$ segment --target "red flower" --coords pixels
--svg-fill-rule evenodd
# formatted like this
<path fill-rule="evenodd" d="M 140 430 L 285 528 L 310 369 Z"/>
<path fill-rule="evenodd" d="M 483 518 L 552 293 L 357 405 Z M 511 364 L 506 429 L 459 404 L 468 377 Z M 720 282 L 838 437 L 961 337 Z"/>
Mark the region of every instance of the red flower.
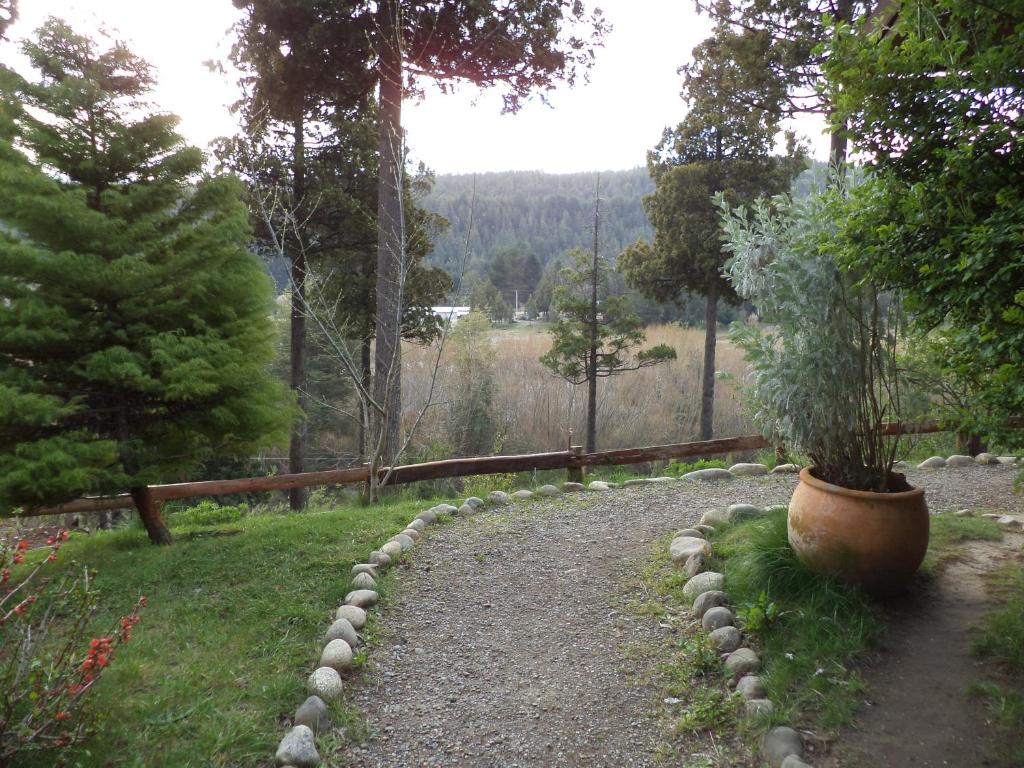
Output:
<path fill-rule="evenodd" d="M 21 539 L 18 544 L 17 549 L 22 552 L 26 551 L 29 547 L 29 542 L 25 539 Z"/>
<path fill-rule="evenodd" d="M 55 713 L 55 720 L 62 721 L 68 719 L 70 716 L 68 712 L 62 710 Z"/>

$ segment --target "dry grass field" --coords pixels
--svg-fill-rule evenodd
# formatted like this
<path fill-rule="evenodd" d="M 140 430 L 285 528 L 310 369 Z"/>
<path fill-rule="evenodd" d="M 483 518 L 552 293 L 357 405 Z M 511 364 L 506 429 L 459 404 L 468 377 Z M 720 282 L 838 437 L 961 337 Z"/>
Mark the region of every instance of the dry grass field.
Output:
<path fill-rule="evenodd" d="M 583 442 L 586 405 L 586 386 L 574 387 L 549 372 L 538 360 L 550 348 L 551 338 L 544 325 L 519 324 L 512 329 L 492 329 L 489 340 L 490 374 L 484 364 L 476 373 L 458 368 L 454 361 L 454 346 L 450 340 L 443 351 L 431 407 L 423 418 L 414 441 L 413 453 L 444 444 L 449 433 L 447 421 L 456 396 L 468 375 L 481 385 L 492 375 L 492 414 L 497 425 L 494 452 L 508 453 L 556 450 Z M 599 380 L 598 395 L 598 448 L 607 449 L 697 440 L 700 405 L 700 381 L 704 335 L 702 330 L 663 325 L 648 328 L 648 345 L 663 343 L 676 349 L 677 359 L 667 364 Z M 719 335 L 716 370 L 729 375 L 716 381 L 715 434 L 723 437 L 750 433 L 755 430 L 744 417 L 738 394 L 738 383 L 744 372 L 742 354 Z M 404 349 L 403 392 L 406 424 L 411 422 L 427 400 L 437 348 L 409 345 Z"/>

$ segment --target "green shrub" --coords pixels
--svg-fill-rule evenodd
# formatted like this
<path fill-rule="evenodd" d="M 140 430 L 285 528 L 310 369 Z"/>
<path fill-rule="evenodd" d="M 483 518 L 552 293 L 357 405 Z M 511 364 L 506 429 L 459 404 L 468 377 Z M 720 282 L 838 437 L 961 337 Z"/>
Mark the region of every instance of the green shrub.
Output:
<path fill-rule="evenodd" d="M 243 513 L 239 507 L 229 506 L 221 506 L 215 501 L 211 499 L 204 499 L 195 505 L 169 515 L 170 525 L 178 527 L 193 526 L 197 527 L 210 526 L 236 522 L 242 519 Z"/>

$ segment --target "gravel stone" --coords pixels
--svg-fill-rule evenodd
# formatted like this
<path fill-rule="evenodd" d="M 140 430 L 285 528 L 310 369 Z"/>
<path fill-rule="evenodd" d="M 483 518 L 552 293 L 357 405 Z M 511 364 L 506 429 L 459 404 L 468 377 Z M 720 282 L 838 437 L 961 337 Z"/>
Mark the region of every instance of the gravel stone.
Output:
<path fill-rule="evenodd" d="M 752 699 L 744 701 L 744 713 L 746 717 L 765 716 L 769 716 L 773 714 L 774 710 L 774 706 L 770 699 L 761 698 L 763 699 Z"/>
<path fill-rule="evenodd" d="M 293 719 L 293 725 L 302 725 L 311 729 L 315 735 L 330 729 L 329 711 L 325 702 L 317 696 L 309 696 L 303 704 L 299 706 Z"/>
<path fill-rule="evenodd" d="M 918 464 L 918 469 L 935 469 L 947 467 L 947 463 L 946 459 L 940 456 L 932 456 Z"/>
<path fill-rule="evenodd" d="M 727 470 L 719 468 L 708 468 L 687 473 L 682 476 L 681 480 L 698 481 L 721 481 L 734 479 L 732 473 Z"/>
<path fill-rule="evenodd" d="M 736 677 L 744 676 L 757 671 L 760 667 L 760 660 L 756 653 L 748 648 L 740 648 L 729 654 L 725 661 L 725 669 L 731 676 Z"/>
<path fill-rule="evenodd" d="M 328 667 L 319 667 L 311 673 L 307 680 L 307 688 L 311 694 L 315 695 L 326 701 L 331 701 L 340 697 L 343 691 L 343 684 L 339 674 L 335 669 Z"/>
<path fill-rule="evenodd" d="M 728 602 L 728 595 L 724 591 L 718 590 L 710 590 L 700 594 L 693 602 L 691 609 L 692 613 L 698 618 L 702 619 L 705 613 L 712 608 L 726 605 Z"/>
<path fill-rule="evenodd" d="M 534 495 L 532 491 L 524 489 L 521 489 L 516 491 L 511 494 L 514 499 L 521 500 L 531 499 Z"/>
<path fill-rule="evenodd" d="M 547 484 L 535 489 L 538 495 L 551 497 L 560 495 L 562 492 L 559 488 L 553 485 Z"/>
<path fill-rule="evenodd" d="M 342 605 L 336 611 L 335 619 L 346 619 L 356 631 L 360 630 L 365 627 L 367 619 L 367 614 L 364 609 L 353 605 Z"/>
<path fill-rule="evenodd" d="M 726 513 L 728 521 L 733 523 L 761 516 L 763 513 L 763 508 L 749 504 L 742 503 L 729 506 Z"/>
<path fill-rule="evenodd" d="M 360 674 L 346 685 L 346 703 L 365 714 L 365 742 L 339 740 L 324 757 L 324 763 L 356 768 L 459 768 L 558 766 L 594 768 L 656 768 L 663 766 L 662 693 L 655 684 L 658 663 L 678 648 L 679 634 L 661 627 L 662 617 L 635 614 L 628 606 L 637 598 L 636 573 L 650 560 L 652 541 L 695 522 L 704 510 L 754 500 L 760 505 L 787 504 L 798 481 L 795 475 L 778 474 L 723 483 L 646 484 L 609 493 L 559 496 L 452 520 L 419 545 L 414 560 L 390 573 L 387 614 Z M 994 509 L 1007 514 L 1024 514 L 1024 495 L 1013 495 L 1014 468 L 974 466 L 950 472 L 910 470 L 908 482 L 925 488 L 931 509 Z M 674 751 L 669 763 L 692 764 L 689 753 Z M 650 655 L 623 652 L 634 646 L 656 650 Z"/>
<path fill-rule="evenodd" d="M 396 562 L 402 559 L 404 550 L 401 544 L 393 540 L 385 543 L 381 548 L 381 552 L 388 556 L 392 562 Z"/>
<path fill-rule="evenodd" d="M 684 563 L 691 556 L 698 553 L 710 556 L 711 552 L 711 548 L 707 541 L 702 537 L 684 537 L 673 539 L 669 548 L 670 555 L 673 561 L 678 564 Z"/>
<path fill-rule="evenodd" d="M 365 589 L 358 589 L 347 594 L 344 601 L 346 604 L 353 605 L 357 607 L 364 608 L 374 605 L 378 602 L 379 596 L 376 591 Z"/>
<path fill-rule="evenodd" d="M 275 760 L 278 766 L 294 766 L 294 768 L 314 768 L 320 764 L 320 757 L 315 747 L 314 734 L 310 728 L 304 725 L 296 725 L 285 736 L 280 743 L 275 756 Z"/>
<path fill-rule="evenodd" d="M 493 504 L 499 505 L 503 505 L 511 503 L 511 496 L 506 492 L 497 490 L 489 493 L 488 496 L 488 501 Z"/>
<path fill-rule="evenodd" d="M 724 626 L 713 630 L 709 634 L 709 640 L 719 653 L 731 653 L 740 647 L 741 643 L 741 633 L 735 626 Z"/>
<path fill-rule="evenodd" d="M 319 665 L 321 667 L 330 667 L 340 672 L 352 666 L 353 654 L 351 646 L 344 639 L 334 639 L 327 644 L 322 652 Z"/>
<path fill-rule="evenodd" d="M 976 463 L 973 457 L 965 455 L 952 455 L 947 458 L 946 461 L 947 466 L 954 467 L 966 467 L 975 465 Z"/>
<path fill-rule="evenodd" d="M 382 551 L 378 550 L 377 551 L 371 552 L 368 559 L 371 564 L 377 565 L 381 568 L 386 568 L 390 566 L 391 562 L 391 557 Z"/>
<path fill-rule="evenodd" d="M 803 749 L 803 740 L 799 733 L 793 729 L 785 726 L 777 726 L 769 730 L 762 739 L 761 748 L 762 755 L 769 761 L 772 766 L 781 766 L 784 760 L 791 755 L 801 756 Z"/>
<path fill-rule="evenodd" d="M 724 585 L 724 575 L 720 573 L 708 571 L 697 575 L 690 579 L 684 586 L 682 591 L 684 597 L 688 600 L 692 601 L 703 592 L 721 590 Z"/>
<path fill-rule="evenodd" d="M 736 686 L 736 692 L 742 696 L 745 700 L 764 698 L 766 694 L 764 686 L 760 677 L 755 675 L 746 675 L 739 680 Z"/>
<path fill-rule="evenodd" d="M 706 611 L 702 618 L 702 626 L 706 632 L 712 632 L 723 627 L 731 626 L 735 622 L 735 617 L 732 611 L 725 607 L 713 607 Z"/>
<path fill-rule="evenodd" d="M 768 474 L 769 470 L 766 465 L 758 463 L 738 463 L 729 468 L 729 472 L 736 476 L 760 476 Z"/>
<path fill-rule="evenodd" d="M 353 625 L 347 618 L 338 617 L 331 625 L 325 634 L 325 641 L 330 642 L 336 639 L 342 639 L 351 647 L 355 647 L 359 645 L 359 640 L 358 635 Z"/>
<path fill-rule="evenodd" d="M 350 583 L 352 589 L 376 589 L 376 580 L 368 573 L 362 572 L 353 577 Z"/>

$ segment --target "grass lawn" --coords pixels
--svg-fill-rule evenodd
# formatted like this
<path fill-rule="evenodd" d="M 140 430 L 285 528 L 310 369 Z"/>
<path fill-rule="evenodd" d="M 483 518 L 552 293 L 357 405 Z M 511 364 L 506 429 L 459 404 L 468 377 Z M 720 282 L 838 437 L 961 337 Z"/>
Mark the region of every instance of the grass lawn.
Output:
<path fill-rule="evenodd" d="M 282 723 L 305 698 L 304 681 L 320 655 L 322 635 L 348 588 L 350 568 L 432 502 L 398 500 L 376 507 L 355 506 L 301 514 L 252 516 L 214 526 L 177 528 L 173 547 L 151 547 L 141 529 L 72 537 L 61 552 L 61 561 L 75 560 L 98 570 L 95 585 L 102 591 L 101 612 L 95 619 L 98 631 L 128 611 L 141 593 L 149 600 L 131 643 L 123 647 L 93 691 L 92 705 L 100 717 L 98 734 L 71 754 L 73 766 L 246 766 L 269 765 L 283 731 Z M 21 763 L 31 767 L 53 765 L 52 755 Z M 386 594 L 389 579 L 384 578 L 380 590 Z"/>

